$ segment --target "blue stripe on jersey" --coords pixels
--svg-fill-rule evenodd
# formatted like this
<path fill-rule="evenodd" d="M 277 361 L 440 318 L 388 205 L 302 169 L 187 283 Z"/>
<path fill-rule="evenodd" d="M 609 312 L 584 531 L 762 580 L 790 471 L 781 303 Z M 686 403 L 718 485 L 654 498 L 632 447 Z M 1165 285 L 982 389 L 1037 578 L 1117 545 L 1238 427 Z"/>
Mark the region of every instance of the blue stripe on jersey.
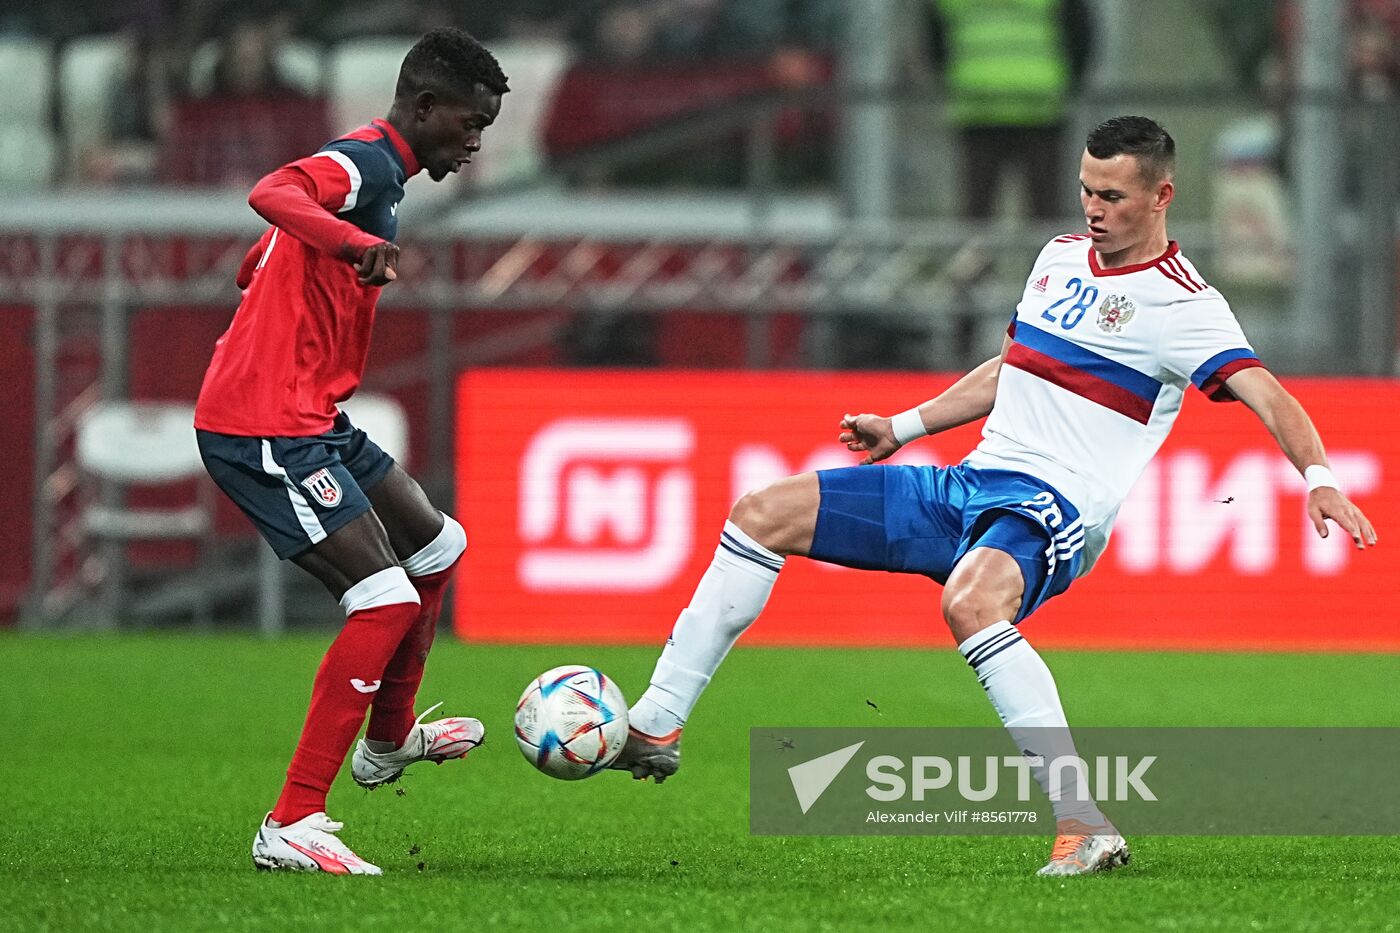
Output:
<path fill-rule="evenodd" d="M 1206 381 L 1220 369 L 1227 364 L 1240 359 L 1258 359 L 1257 355 L 1252 350 L 1245 348 L 1237 348 L 1220 352 L 1213 356 L 1195 370 L 1191 377 L 1191 381 L 1197 388 L 1201 388 Z"/>
<path fill-rule="evenodd" d="M 1135 369 L 1101 355 L 1070 341 L 1049 333 L 1020 320 L 1016 328 L 1015 341 L 1067 365 L 1086 372 L 1123 389 L 1151 403 L 1155 402 L 1162 388 L 1161 382 Z"/>

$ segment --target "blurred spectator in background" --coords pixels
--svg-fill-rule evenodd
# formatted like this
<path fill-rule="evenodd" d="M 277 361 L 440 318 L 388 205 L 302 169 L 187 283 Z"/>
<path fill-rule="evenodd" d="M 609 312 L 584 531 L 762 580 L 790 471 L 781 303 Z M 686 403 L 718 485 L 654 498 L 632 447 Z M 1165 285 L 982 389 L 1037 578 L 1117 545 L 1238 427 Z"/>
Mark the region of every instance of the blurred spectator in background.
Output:
<path fill-rule="evenodd" d="M 1292 200 L 1289 193 L 1289 157 L 1292 151 L 1294 106 L 1299 100 L 1298 48 L 1302 11 L 1297 0 L 1212 0 L 1223 43 L 1234 61 L 1243 85 L 1262 94 L 1266 107 L 1231 120 L 1222 130 L 1216 145 L 1216 190 L 1212 205 L 1219 243 L 1228 244 L 1218 263 L 1223 275 L 1235 281 L 1261 286 L 1290 282 L 1294 270 Z M 1348 0 L 1344 16 L 1343 57 L 1346 100 L 1333 102 L 1341 108 L 1337 149 L 1342 158 L 1340 213 L 1354 213 L 1395 201 L 1400 168 L 1395 142 L 1396 103 L 1400 96 L 1400 0 Z M 1376 197 L 1388 184 L 1392 190 L 1390 197 Z"/>
<path fill-rule="evenodd" d="M 583 182 L 593 185 L 735 187 L 743 183 L 749 114 L 760 120 L 762 110 L 745 105 L 776 93 L 800 91 L 830 83 L 834 69 L 832 53 L 843 10 L 835 0 L 792 3 L 785 0 L 596 0 L 573 9 L 568 27 L 580 55 L 556 94 L 545 144 L 556 161 L 625 139 L 638 156 L 632 163 L 604 171 L 590 169 Z M 825 174 L 831 119 L 808 104 L 779 110 L 774 123 L 781 180 L 803 184 Z M 715 136 L 681 152 L 661 141 L 655 153 L 646 151 L 647 131 L 674 120 L 707 113 L 717 125 Z"/>
<path fill-rule="evenodd" d="M 1230 63 L 1241 86 L 1254 91 L 1267 90 L 1267 65 L 1276 53 L 1275 19 L 1278 0 L 1204 0 L 1208 5 L 1205 12 L 1210 16 L 1221 52 Z"/>
<path fill-rule="evenodd" d="M 291 19 L 288 13 L 269 17 L 259 16 L 236 20 L 221 38 L 212 73 L 212 83 L 207 96 L 219 98 L 268 97 L 300 92 L 284 74 L 277 57 L 279 48 L 290 36 Z"/>
<path fill-rule="evenodd" d="M 1009 169 L 1021 170 L 1027 181 L 1031 214 L 1038 218 L 1057 218 L 1065 204 L 1061 167 L 1061 138 L 1068 99 L 1086 70 L 1092 45 L 1091 20 L 1084 0 L 930 0 L 931 47 L 935 64 L 943 74 L 952 122 L 960 133 L 964 162 L 963 214 L 981 220 L 993 215 L 1000 183 Z"/>
<path fill-rule="evenodd" d="M 1400 75 L 1400 0 L 1347 0 L 1345 13 L 1346 39 L 1345 51 L 1350 88 L 1363 98 L 1379 93 L 1385 95 L 1394 92 Z M 1260 66 L 1265 85 L 1275 80 L 1289 90 L 1296 86 L 1297 68 L 1296 56 L 1302 13 L 1298 0 L 1279 0 L 1274 6 L 1274 21 L 1277 54 L 1263 61 Z"/>
<path fill-rule="evenodd" d="M 139 28 L 127 31 L 121 63 L 108 95 L 105 136 L 99 143 L 80 155 L 79 176 L 86 183 L 105 185 L 147 184 L 154 178 L 160 143 L 169 128 L 171 95 L 167 52 L 155 34 Z"/>
<path fill-rule="evenodd" d="M 647 60 L 652 57 L 655 46 L 659 20 L 656 7 L 640 2 L 610 4 L 601 10 L 596 21 L 587 21 L 588 30 L 583 37 L 583 58 L 591 63 L 607 65 L 625 65 Z"/>
<path fill-rule="evenodd" d="M 73 66 L 71 71 L 60 71 L 59 93 L 55 97 L 59 125 L 67 131 L 68 170 L 80 183 L 106 185 L 153 183 L 160 141 L 168 128 L 174 76 L 180 59 L 177 38 L 183 10 L 172 0 L 127 0 L 118 4 L 104 0 L 77 0 L 63 6 L 63 20 L 54 36 L 63 62 Z M 71 53 L 81 59 L 77 66 L 68 57 Z"/>
<path fill-rule="evenodd" d="M 1400 3 L 1395 0 L 1371 0 L 1357 4 L 1351 18 L 1348 46 L 1349 71 L 1352 89 L 1360 99 L 1373 102 L 1394 99 L 1400 86 Z"/>
<path fill-rule="evenodd" d="M 176 102 L 161 162 L 161 174 L 165 181 L 195 185 L 249 186 L 267 172 L 307 151 L 314 151 L 330 137 L 328 105 L 323 95 L 290 79 L 279 60 L 294 20 L 290 12 L 248 9 L 232 21 L 220 36 L 210 84 L 206 93 L 191 93 Z"/>
<path fill-rule="evenodd" d="M 1346 53 L 1348 70 L 1348 92 L 1356 106 L 1349 107 L 1344 116 L 1344 130 L 1349 168 L 1344 175 L 1345 194 L 1361 209 L 1367 200 L 1388 201 L 1393 216 L 1400 190 L 1400 154 L 1397 150 L 1397 104 L 1400 100 L 1400 0 L 1361 0 L 1353 5 L 1348 21 Z M 1367 180 L 1379 176 L 1386 179 L 1379 187 L 1367 185 Z"/>

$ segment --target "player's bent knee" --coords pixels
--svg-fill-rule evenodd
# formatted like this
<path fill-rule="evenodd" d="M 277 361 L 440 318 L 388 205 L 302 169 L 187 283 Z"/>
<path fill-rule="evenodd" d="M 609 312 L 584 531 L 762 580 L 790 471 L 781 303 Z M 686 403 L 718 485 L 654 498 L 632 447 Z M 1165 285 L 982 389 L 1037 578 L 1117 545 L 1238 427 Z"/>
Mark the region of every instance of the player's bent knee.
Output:
<path fill-rule="evenodd" d="M 1024 592 L 1024 581 L 1020 566 L 1010 554 L 992 547 L 974 547 L 956 565 L 945 586 L 942 603 L 945 618 L 956 635 L 965 631 L 969 635 L 997 621 L 1014 620 L 1019 610 Z"/>
<path fill-rule="evenodd" d="M 766 489 L 748 491 L 733 505 L 728 519 L 755 538 L 764 530 L 769 518 L 769 511 L 764 497 Z"/>
<path fill-rule="evenodd" d="M 464 527 L 451 516 L 441 512 L 444 521 L 443 527 L 431 542 L 402 562 L 403 570 L 411 577 L 420 577 L 442 572 L 451 569 L 460 558 L 467 548 L 467 538 Z"/>
<path fill-rule="evenodd" d="M 730 513 L 730 520 L 753 539 L 776 553 L 785 555 L 800 552 L 811 540 L 811 529 L 815 522 L 815 506 L 809 508 L 801 483 L 803 477 L 789 477 L 757 490 L 748 492 L 736 502 Z"/>
<path fill-rule="evenodd" d="M 1014 621 L 1017 607 L 997 593 L 989 593 L 974 585 L 954 585 L 944 589 L 941 606 L 943 616 L 950 630 L 960 642 L 999 621 Z"/>
<path fill-rule="evenodd" d="M 941 602 L 941 609 L 943 617 L 951 630 L 959 635 L 970 630 L 974 632 L 996 621 L 991 619 L 979 627 L 979 622 L 985 615 L 984 607 L 976 594 L 966 588 L 945 588 Z"/>
<path fill-rule="evenodd" d="M 384 606 L 412 603 L 420 605 L 420 597 L 404 569 L 396 566 L 381 570 L 366 577 L 348 588 L 340 599 L 340 603 L 348 618 L 353 613 Z"/>

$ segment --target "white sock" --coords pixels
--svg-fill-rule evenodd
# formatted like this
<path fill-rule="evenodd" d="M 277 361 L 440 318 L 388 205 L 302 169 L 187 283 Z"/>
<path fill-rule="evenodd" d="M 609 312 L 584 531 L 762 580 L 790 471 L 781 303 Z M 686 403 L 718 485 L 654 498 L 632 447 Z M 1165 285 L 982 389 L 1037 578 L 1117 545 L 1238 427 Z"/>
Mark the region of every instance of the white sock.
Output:
<path fill-rule="evenodd" d="M 1053 677 L 1042 659 L 1009 621 L 1000 621 L 965 640 L 958 648 L 978 677 L 991 702 L 1021 752 L 1029 758 L 1039 757 L 1043 763 L 1030 769 L 1050 800 L 1057 820 L 1075 819 L 1095 827 L 1108 823 L 1092 799 L 1086 782 L 1080 782 L 1074 768 L 1058 769 L 1053 788 L 1049 765 L 1055 758 L 1077 755 Z"/>
<path fill-rule="evenodd" d="M 682 727 L 703 690 L 738 637 L 752 624 L 764 607 L 785 559 L 763 547 L 732 523 L 726 521 L 720 543 L 687 608 L 681 612 L 652 675 L 650 686 L 629 712 L 630 724 L 644 734 L 660 737 Z"/>

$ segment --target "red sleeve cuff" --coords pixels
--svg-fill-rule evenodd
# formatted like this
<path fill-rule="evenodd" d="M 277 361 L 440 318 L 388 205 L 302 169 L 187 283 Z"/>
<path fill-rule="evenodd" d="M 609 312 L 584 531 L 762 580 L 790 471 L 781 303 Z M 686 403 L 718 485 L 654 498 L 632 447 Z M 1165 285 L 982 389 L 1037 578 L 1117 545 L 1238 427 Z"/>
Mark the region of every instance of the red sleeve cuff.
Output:
<path fill-rule="evenodd" d="M 269 234 L 265 233 L 249 250 L 242 261 L 235 277 L 235 283 L 239 289 L 247 289 L 251 283 L 252 277 L 265 250 L 269 239 Z"/>
<path fill-rule="evenodd" d="M 1259 359 L 1252 357 L 1246 357 L 1229 362 L 1222 366 L 1201 384 L 1200 389 L 1211 400 L 1217 402 L 1231 402 L 1239 400 L 1225 384 L 1228 379 L 1237 372 L 1250 368 L 1257 367 L 1263 368 L 1263 364 Z"/>

